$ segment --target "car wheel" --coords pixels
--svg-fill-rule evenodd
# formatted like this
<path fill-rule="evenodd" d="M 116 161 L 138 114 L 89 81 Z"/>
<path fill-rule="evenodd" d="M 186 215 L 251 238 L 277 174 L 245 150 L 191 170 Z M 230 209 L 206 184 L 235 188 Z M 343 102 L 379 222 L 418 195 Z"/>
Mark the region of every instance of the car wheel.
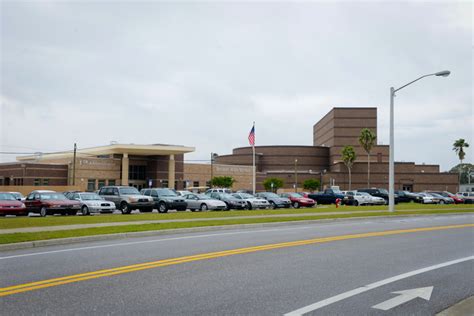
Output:
<path fill-rule="evenodd" d="M 160 202 L 158 208 L 158 212 L 161 213 L 167 213 L 168 209 L 165 203 L 164 202 Z"/>
<path fill-rule="evenodd" d="M 293 205 L 294 208 L 300 208 L 300 204 L 298 202 L 294 202 Z"/>
<path fill-rule="evenodd" d="M 276 206 L 275 202 L 271 201 L 270 204 L 271 209 L 277 209 L 277 204 Z"/>
<path fill-rule="evenodd" d="M 253 208 L 252 204 L 249 202 L 247 202 L 246 209 L 248 210 L 252 210 Z"/>
<path fill-rule="evenodd" d="M 358 206 L 359 204 L 359 203 L 356 199 L 353 204 L 354 206 Z"/>
<path fill-rule="evenodd" d="M 225 201 L 226 206 L 225 210 L 230 210 L 230 205 L 226 202 Z"/>
<path fill-rule="evenodd" d="M 201 203 L 200 210 L 201 211 L 207 211 L 208 209 L 208 208 L 207 204 L 203 203 L 202 205 Z"/>
<path fill-rule="evenodd" d="M 84 216 L 90 215 L 90 212 L 87 206 L 83 205 L 85 206 L 83 206 L 81 211 Z"/>
<path fill-rule="evenodd" d="M 46 217 L 48 212 L 47 211 L 46 207 L 42 207 L 40 210 L 40 216 L 42 217 Z"/>
<path fill-rule="evenodd" d="M 131 212 L 131 210 L 128 204 L 129 203 L 123 202 L 120 205 L 120 209 L 123 215 L 124 214 L 130 214 Z"/>

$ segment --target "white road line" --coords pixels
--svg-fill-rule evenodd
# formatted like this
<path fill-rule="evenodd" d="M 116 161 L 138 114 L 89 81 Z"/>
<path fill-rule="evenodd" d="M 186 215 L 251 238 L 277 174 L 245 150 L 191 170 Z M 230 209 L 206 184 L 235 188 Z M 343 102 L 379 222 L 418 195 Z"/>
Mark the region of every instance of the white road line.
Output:
<path fill-rule="evenodd" d="M 210 234 L 196 235 L 167 238 L 149 240 L 132 242 L 118 243 L 102 245 L 83 247 L 72 248 L 57 250 L 41 252 L 30 253 L 15 255 L 10 256 L 0 257 L 0 261 L 1 260 L 41 255 L 85 250 L 104 248 L 112 247 L 125 246 L 148 243 L 152 243 L 170 241 L 187 239 L 204 238 L 217 236 L 232 235 L 271 232 L 276 231 L 297 230 L 315 228 L 311 226 L 304 226 L 302 227 L 280 228 L 261 230 L 250 231 L 230 232 Z"/>
<path fill-rule="evenodd" d="M 316 310 L 329 305 L 345 299 L 368 291 L 382 286 L 391 283 L 429 271 L 460 263 L 471 260 L 474 260 L 474 256 L 470 256 L 468 257 L 462 258 L 427 267 L 402 274 L 389 278 L 346 292 L 340 294 L 315 303 L 301 308 L 285 314 L 285 316 L 293 316 L 302 315 Z"/>

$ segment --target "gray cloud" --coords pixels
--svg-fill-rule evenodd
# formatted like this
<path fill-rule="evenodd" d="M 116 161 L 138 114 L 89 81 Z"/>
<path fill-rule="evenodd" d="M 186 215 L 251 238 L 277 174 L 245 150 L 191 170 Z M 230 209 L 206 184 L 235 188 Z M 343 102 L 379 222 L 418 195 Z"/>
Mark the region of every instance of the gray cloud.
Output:
<path fill-rule="evenodd" d="M 389 86 L 397 87 L 423 74 L 445 69 L 453 71 L 449 78 L 428 78 L 399 92 L 396 101 L 396 160 L 439 163 L 444 171 L 458 162 L 450 147 L 456 138 L 465 138 L 472 145 L 466 156 L 471 162 L 474 148 L 473 119 L 472 4 L 468 2 L 402 2 L 384 3 L 370 2 L 250 3 L 169 3 L 153 2 L 133 3 L 111 2 L 16 2 L 2 1 L 1 6 L 1 150 L 6 151 L 21 147 L 47 150 L 65 150 L 76 142 L 82 147 L 106 144 L 111 140 L 138 143 L 172 143 L 194 146 L 198 149 L 188 159 L 208 159 L 210 152 L 229 153 L 233 147 L 247 146 L 247 136 L 253 121 L 257 123 L 257 144 L 312 144 L 312 125 L 334 106 L 378 106 L 379 141 L 388 144 L 388 120 Z M 11 160 L 11 156 L 0 155 L 0 161 Z"/>

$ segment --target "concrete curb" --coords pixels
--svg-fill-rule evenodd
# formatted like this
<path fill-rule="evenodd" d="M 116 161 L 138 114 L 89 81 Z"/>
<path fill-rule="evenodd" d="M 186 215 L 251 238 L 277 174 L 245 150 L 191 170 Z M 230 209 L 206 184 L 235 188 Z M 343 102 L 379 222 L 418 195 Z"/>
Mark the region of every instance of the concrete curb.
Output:
<path fill-rule="evenodd" d="M 0 245 L 0 252 L 4 251 L 25 249 L 49 246 L 72 244 L 76 243 L 85 242 L 113 240 L 128 238 L 147 237 L 184 233 L 207 232 L 226 230 L 254 228 L 273 227 L 292 225 L 302 225 L 310 223 L 323 222 L 346 221 L 351 221 L 371 219 L 386 219 L 399 218 L 422 217 L 445 216 L 473 214 L 471 213 L 452 213 L 448 214 L 414 214 L 387 216 L 371 216 L 346 218 L 322 219 L 294 221 L 265 223 L 228 225 L 216 226 L 207 226 L 191 228 L 186 228 L 148 231 L 99 235 L 65 238 L 16 243 Z"/>
<path fill-rule="evenodd" d="M 474 296 L 471 296 L 461 301 L 456 304 L 437 314 L 435 315 L 440 316 L 468 316 L 473 315 L 474 309 Z"/>

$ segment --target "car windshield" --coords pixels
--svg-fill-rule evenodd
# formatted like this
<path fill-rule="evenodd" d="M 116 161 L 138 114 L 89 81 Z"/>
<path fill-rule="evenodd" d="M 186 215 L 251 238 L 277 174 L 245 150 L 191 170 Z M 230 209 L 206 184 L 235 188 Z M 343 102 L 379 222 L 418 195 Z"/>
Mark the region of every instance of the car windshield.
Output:
<path fill-rule="evenodd" d="M 265 193 L 264 195 L 265 197 L 274 198 L 279 198 L 279 196 L 277 194 L 273 193 Z"/>
<path fill-rule="evenodd" d="M 235 197 L 230 194 L 226 193 L 222 193 L 219 195 L 223 198 L 228 199 L 236 199 Z"/>
<path fill-rule="evenodd" d="M 85 194 L 80 194 L 82 200 L 103 200 L 103 198 L 98 195 L 94 193 L 87 193 Z"/>
<path fill-rule="evenodd" d="M 370 196 L 370 194 L 366 192 L 358 192 L 358 194 L 365 196 Z"/>
<path fill-rule="evenodd" d="M 159 196 L 177 196 L 177 195 L 173 190 L 169 189 L 158 189 L 157 192 Z"/>
<path fill-rule="evenodd" d="M 240 193 L 240 196 L 244 199 L 254 198 L 254 196 L 250 194 L 246 193 Z"/>
<path fill-rule="evenodd" d="M 379 189 L 379 192 L 383 194 L 389 194 L 387 190 L 383 189 Z"/>
<path fill-rule="evenodd" d="M 45 200 L 67 200 L 67 199 L 63 194 L 59 193 L 42 193 L 41 196 L 42 199 Z"/>
<path fill-rule="evenodd" d="M 301 194 L 297 193 L 291 193 L 289 194 L 291 197 L 298 198 L 302 198 L 303 196 Z"/>
<path fill-rule="evenodd" d="M 0 200 L 16 200 L 14 196 L 12 194 L 8 193 L 0 193 Z"/>
<path fill-rule="evenodd" d="M 140 194 L 138 190 L 137 189 L 132 187 L 127 187 L 129 188 L 120 188 L 120 194 L 123 195 L 138 195 Z"/>
<path fill-rule="evenodd" d="M 15 199 L 22 199 L 23 197 L 24 196 L 20 193 L 14 192 L 9 193 L 14 196 Z"/>

